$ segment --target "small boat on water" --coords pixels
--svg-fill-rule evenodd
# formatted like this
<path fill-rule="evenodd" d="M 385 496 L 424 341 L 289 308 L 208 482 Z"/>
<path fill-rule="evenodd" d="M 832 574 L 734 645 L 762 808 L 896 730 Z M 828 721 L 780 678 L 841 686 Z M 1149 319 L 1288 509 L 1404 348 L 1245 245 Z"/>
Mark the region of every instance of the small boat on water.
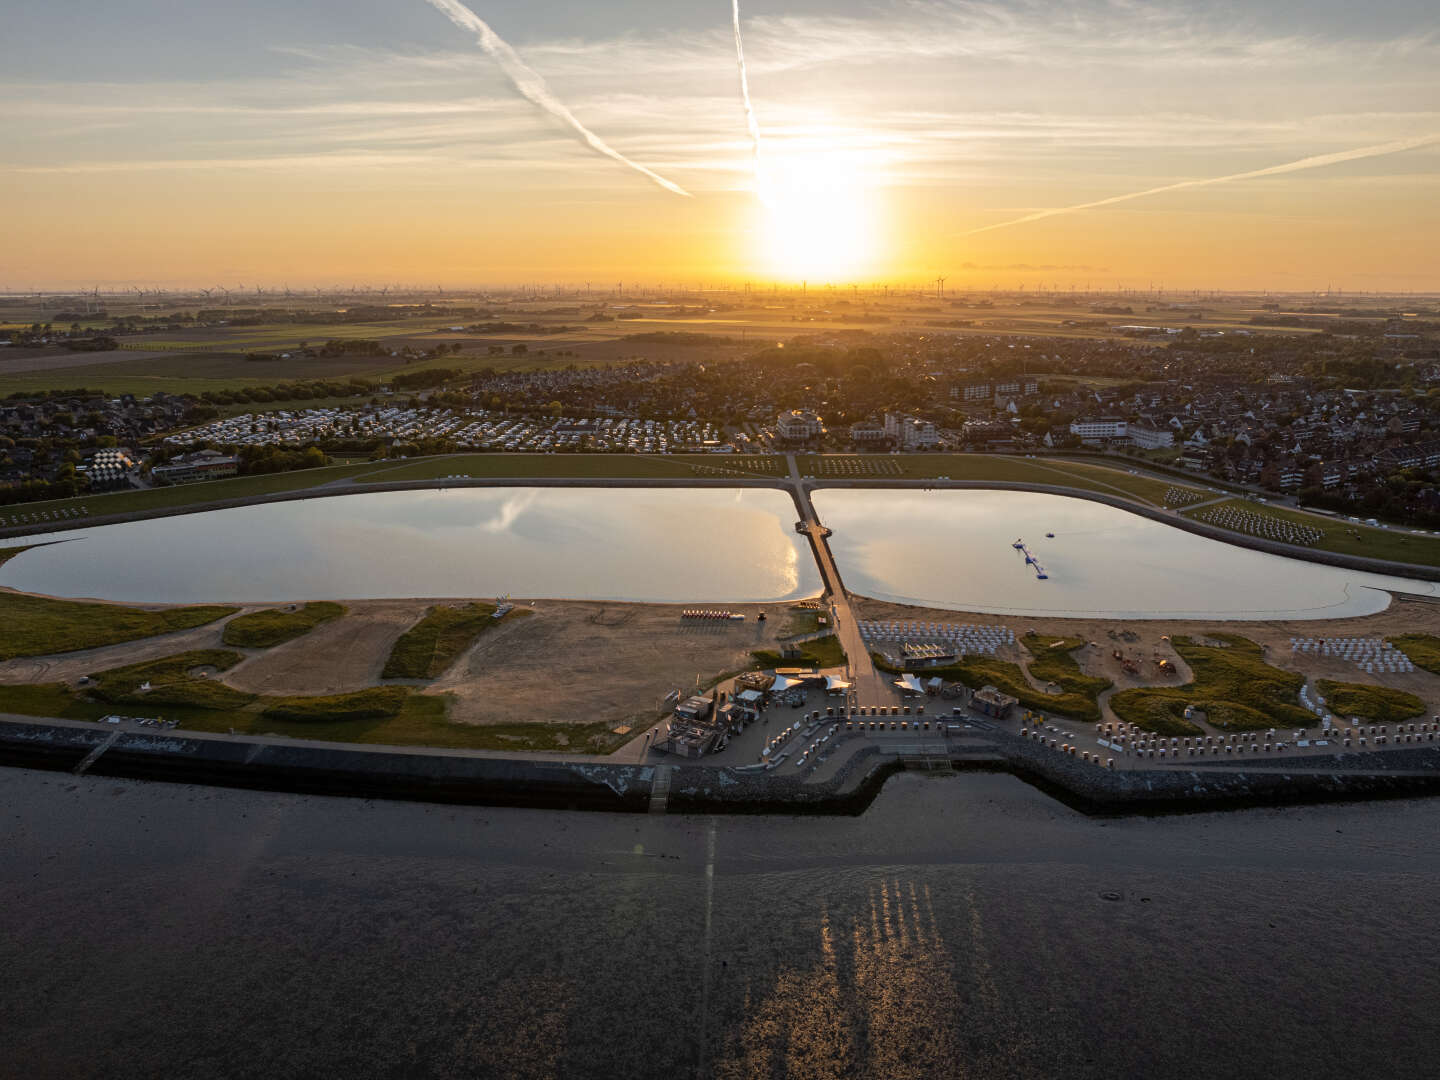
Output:
<path fill-rule="evenodd" d="M 1048 532 L 1045 534 L 1047 539 L 1048 538 L 1054 538 L 1055 534 L 1052 532 Z"/>
<path fill-rule="evenodd" d="M 1023 538 L 1018 538 L 1012 545 L 1012 547 L 1018 550 L 1023 550 L 1025 546 L 1024 543 Z"/>

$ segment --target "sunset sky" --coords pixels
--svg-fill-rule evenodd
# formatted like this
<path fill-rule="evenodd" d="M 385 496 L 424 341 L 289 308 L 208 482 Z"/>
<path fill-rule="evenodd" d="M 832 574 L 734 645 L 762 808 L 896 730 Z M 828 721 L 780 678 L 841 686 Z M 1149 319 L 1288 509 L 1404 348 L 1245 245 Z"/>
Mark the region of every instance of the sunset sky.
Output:
<path fill-rule="evenodd" d="M 426 0 L 249 0 L 224 6 L 157 0 L 57 0 L 7 11 L 5 67 L 0 76 L 0 202 L 5 217 L 0 289 L 149 285 L 404 283 L 458 285 L 550 281 L 905 283 L 947 274 L 952 287 L 1024 284 L 1440 290 L 1440 143 L 1341 164 L 1166 194 L 967 236 L 971 231 L 1048 208 L 1440 133 L 1440 17 L 1432 0 L 1253 0 L 1249 3 L 997 0 L 987 3 L 754 0 L 741 6 L 750 84 L 771 186 L 768 208 L 757 195 L 755 165 L 739 94 L 729 0 L 476 0 L 471 5 L 587 126 L 617 150 L 692 193 L 688 199 L 597 153 L 521 96 L 489 55 Z"/>

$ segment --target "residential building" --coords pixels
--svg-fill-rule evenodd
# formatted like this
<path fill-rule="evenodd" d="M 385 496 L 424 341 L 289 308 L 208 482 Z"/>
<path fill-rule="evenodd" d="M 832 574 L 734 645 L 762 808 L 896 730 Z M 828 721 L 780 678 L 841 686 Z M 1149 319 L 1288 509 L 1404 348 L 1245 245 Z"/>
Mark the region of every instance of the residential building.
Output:
<path fill-rule="evenodd" d="M 776 424 L 777 433 L 780 438 L 789 441 L 801 442 L 819 436 L 823 429 L 821 418 L 810 410 L 790 410 L 779 414 Z"/>

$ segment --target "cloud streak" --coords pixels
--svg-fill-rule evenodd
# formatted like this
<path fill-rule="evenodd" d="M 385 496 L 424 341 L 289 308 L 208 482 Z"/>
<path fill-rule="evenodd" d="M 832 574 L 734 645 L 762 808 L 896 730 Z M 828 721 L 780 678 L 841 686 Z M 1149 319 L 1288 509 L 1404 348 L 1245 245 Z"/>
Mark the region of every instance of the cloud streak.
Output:
<path fill-rule="evenodd" d="M 744 52 L 738 0 L 732 0 L 733 33 L 736 52 L 742 100 L 749 134 L 753 145 L 753 152 L 758 171 L 761 154 L 761 132 L 753 107 L 748 84 L 748 77 Z"/>
<path fill-rule="evenodd" d="M 1316 155 L 1279 165 L 1224 176 L 1183 181 L 1071 206 L 1047 209 L 1006 221 L 980 227 L 964 232 L 960 236 L 970 236 L 1029 223 L 1060 215 L 1100 208 L 1167 192 L 1278 175 L 1402 152 L 1440 143 L 1440 132 L 1330 154 Z"/>
<path fill-rule="evenodd" d="M 522 96 L 567 125 L 592 149 L 642 174 L 666 190 L 690 198 L 688 191 L 645 166 L 632 160 L 613 148 L 579 121 L 567 106 L 554 95 L 541 75 L 523 61 L 509 44 L 497 35 L 486 22 L 458 0 L 427 0 L 431 5 L 444 14 L 458 27 L 475 33 L 481 46 L 501 68 Z"/>

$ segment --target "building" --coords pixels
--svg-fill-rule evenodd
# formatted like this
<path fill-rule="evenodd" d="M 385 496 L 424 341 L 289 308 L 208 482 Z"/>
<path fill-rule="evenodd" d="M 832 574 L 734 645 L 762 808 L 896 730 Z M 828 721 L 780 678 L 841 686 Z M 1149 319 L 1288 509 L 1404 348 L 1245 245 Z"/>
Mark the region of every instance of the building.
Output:
<path fill-rule="evenodd" d="M 1131 423 L 1127 428 L 1128 437 L 1133 445 L 1142 449 L 1160 449 L 1169 448 L 1174 445 L 1174 432 L 1168 428 L 1157 429 Z"/>
<path fill-rule="evenodd" d="M 931 448 L 938 444 L 939 436 L 934 424 L 929 421 L 887 413 L 884 419 L 884 428 L 886 435 L 898 449 L 906 450 Z"/>
<path fill-rule="evenodd" d="M 857 444 L 873 444 L 882 443 L 890 438 L 884 425 L 871 421 L 863 421 L 851 425 L 850 432 L 851 441 Z"/>
<path fill-rule="evenodd" d="M 1110 417 L 1084 418 L 1073 421 L 1070 426 L 1070 433 L 1085 441 L 1094 440 L 1123 439 L 1128 438 L 1128 426 L 1126 420 Z"/>
<path fill-rule="evenodd" d="M 777 435 L 783 440 L 801 442 L 819 436 L 823 430 L 821 418 L 810 410 L 790 410 L 779 414 L 776 421 Z"/>
<path fill-rule="evenodd" d="M 959 400 L 969 402 L 977 402 L 990 400 L 994 395 L 992 384 L 988 382 L 973 382 L 962 384 L 958 384 L 950 386 L 950 397 L 954 400 Z"/>
<path fill-rule="evenodd" d="M 972 695 L 971 706 L 975 711 L 992 718 L 1004 718 L 1018 702 L 1018 698 L 1001 692 L 994 686 L 986 685 Z"/>
<path fill-rule="evenodd" d="M 1031 396 L 1038 393 L 1039 387 L 1037 377 L 1024 376 L 997 381 L 993 388 L 993 397 L 998 398 L 1012 398 L 1018 396 Z"/>
<path fill-rule="evenodd" d="M 152 470 L 152 477 L 160 483 L 177 484 L 203 481 L 232 476 L 238 473 L 239 457 L 225 455 L 213 450 L 205 450 L 173 459 L 167 464 L 155 466 Z"/>

